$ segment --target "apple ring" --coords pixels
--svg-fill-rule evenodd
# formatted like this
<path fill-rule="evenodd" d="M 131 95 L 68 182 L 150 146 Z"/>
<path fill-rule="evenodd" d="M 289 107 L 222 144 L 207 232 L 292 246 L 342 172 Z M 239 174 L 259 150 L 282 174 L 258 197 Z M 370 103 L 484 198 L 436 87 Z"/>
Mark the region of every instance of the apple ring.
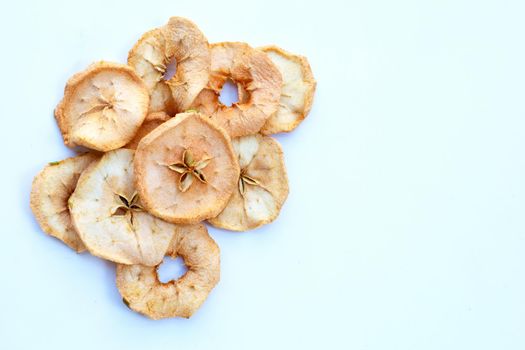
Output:
<path fill-rule="evenodd" d="M 282 78 L 279 71 L 266 54 L 249 46 L 248 44 L 239 42 L 224 42 L 211 45 L 211 71 L 208 86 L 202 90 L 193 103 L 192 107 L 211 117 L 214 122 L 225 129 L 232 138 L 258 133 L 268 119 L 278 108 L 282 82 Z M 219 96 L 222 88 L 228 79 L 236 83 L 239 93 L 239 101 L 231 106 L 226 106 L 219 101 Z"/>
<path fill-rule="evenodd" d="M 220 279 L 220 249 L 213 239 L 209 236 L 205 225 L 201 224 L 186 226 L 177 226 L 176 233 L 165 255 L 173 258 L 182 257 L 188 270 L 185 274 L 176 281 L 172 280 L 166 283 L 160 282 L 156 271 L 157 267 L 148 267 L 140 265 L 117 265 L 116 274 L 117 287 L 123 298 L 123 302 L 131 309 L 155 320 L 170 317 L 182 317 L 189 318 L 202 304 Z"/>
<path fill-rule="evenodd" d="M 163 111 L 170 115 L 186 110 L 208 82 L 210 63 L 210 51 L 207 39 L 194 23 L 181 17 L 172 17 L 165 26 L 150 31 L 144 34 L 129 52 L 128 57 L 128 63 L 145 82 L 151 98 L 149 112 Z M 176 63 L 176 73 L 167 80 L 165 75 L 169 65 L 174 59 Z"/>

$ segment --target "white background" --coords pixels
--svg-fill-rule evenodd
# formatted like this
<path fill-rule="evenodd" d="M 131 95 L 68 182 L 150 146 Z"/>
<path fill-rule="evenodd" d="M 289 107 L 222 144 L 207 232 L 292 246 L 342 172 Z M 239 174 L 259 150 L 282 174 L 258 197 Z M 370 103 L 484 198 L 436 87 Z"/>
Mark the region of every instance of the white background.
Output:
<path fill-rule="evenodd" d="M 66 1 L 4 2 L 0 14 L 1 52 L 0 59 L 2 132 L 0 277 L 0 348 L 5 349 L 336 349 L 525 349 L 525 298 L 525 48 L 525 7 L 522 1 L 445 0 L 427 1 L 257 1 L 126 1 L 93 0 L 80 2 Z M 125 62 L 128 50 L 143 32 L 165 23 L 170 15 L 186 16 L 198 24 L 210 41 L 245 41 L 255 46 L 273 43 L 308 57 L 318 83 L 313 110 L 305 122 L 291 134 L 277 137 L 285 149 L 291 192 L 278 220 L 265 228 L 241 234 L 209 229 L 221 247 L 222 279 L 201 309 L 190 319 L 151 321 L 126 309 L 114 284 L 114 265 L 84 254 L 78 255 L 42 233 L 31 214 L 28 203 L 32 178 L 45 164 L 73 154 L 63 146 L 52 113 L 68 77 L 98 59 Z"/>

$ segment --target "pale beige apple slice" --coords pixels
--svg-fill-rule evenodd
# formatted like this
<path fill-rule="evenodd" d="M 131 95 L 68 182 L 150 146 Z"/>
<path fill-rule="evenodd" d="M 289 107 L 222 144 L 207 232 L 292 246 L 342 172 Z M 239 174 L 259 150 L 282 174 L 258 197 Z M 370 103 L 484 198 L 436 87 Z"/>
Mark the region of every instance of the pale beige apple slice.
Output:
<path fill-rule="evenodd" d="M 261 128 L 261 133 L 266 134 L 272 134 L 292 131 L 301 123 L 308 114 L 312 106 L 316 83 L 310 66 L 306 57 L 290 53 L 276 46 L 266 46 L 258 49 L 265 52 L 281 73 L 283 80 L 280 96 L 279 106 L 276 112 L 267 120 L 265 125 Z"/>
<path fill-rule="evenodd" d="M 156 268 L 139 265 L 117 265 L 116 274 L 117 287 L 123 298 L 123 302 L 131 309 L 153 319 L 159 319 L 171 317 L 182 317 L 189 318 L 204 302 L 208 295 L 218 282 L 220 278 L 220 253 L 218 245 L 208 234 L 206 227 L 203 223 L 195 225 L 177 226 L 176 232 L 166 255 L 174 259 L 180 256 L 184 261 L 188 271 L 178 279 L 163 283 L 159 281 Z"/>
<path fill-rule="evenodd" d="M 140 264 L 148 266 L 154 266 L 160 263 L 174 234 L 175 226 L 151 215 L 142 208 L 141 200 L 135 191 L 133 164 L 134 150 L 120 149 L 105 154 L 99 162 L 89 168 L 81 175 L 76 188 L 69 200 L 69 206 L 73 223 L 79 235 L 89 251 L 94 255 L 115 262 L 125 264 Z"/>
<path fill-rule="evenodd" d="M 237 188 L 224 210 L 216 217 L 207 221 L 214 226 L 235 231 L 244 231 L 256 228 L 275 220 L 279 214 L 282 206 L 286 199 L 289 191 L 286 171 L 282 149 L 276 140 L 269 136 L 255 135 L 237 138 L 232 141 L 236 153 L 239 159 L 241 169 Z"/>
<path fill-rule="evenodd" d="M 152 30 L 144 34 L 129 52 L 128 57 L 128 63 L 144 81 L 148 89 L 151 99 L 149 111 L 154 112 L 163 111 L 171 115 L 186 110 L 208 82 L 210 63 L 210 51 L 207 39 L 194 23 L 184 18 L 172 16 L 166 25 Z M 175 74 L 172 76 L 168 76 L 170 65 L 174 62 Z"/>
<path fill-rule="evenodd" d="M 57 238 L 77 252 L 81 252 L 85 250 L 85 246 L 75 230 L 71 221 L 70 213 L 68 207 L 68 200 L 76 187 L 79 176 L 87 167 L 98 159 L 98 156 L 88 153 L 74 157 L 69 158 L 58 162 L 53 162 L 46 166 L 33 180 L 32 189 L 30 199 L 30 205 L 36 219 L 43 231 L 52 236 Z"/>
<path fill-rule="evenodd" d="M 211 44 L 211 70 L 209 82 L 206 88 L 202 90 L 193 103 L 192 107 L 211 117 L 214 122 L 226 130 L 232 138 L 258 133 L 269 117 L 277 110 L 281 91 L 282 79 L 279 71 L 266 54 L 253 48 L 246 43 L 236 42 L 223 42 Z M 229 106 L 223 104 L 219 101 L 219 96 L 224 85 L 229 80 L 236 84 L 239 94 L 239 101 Z"/>
<path fill-rule="evenodd" d="M 65 88 L 64 97 L 55 109 L 55 117 L 62 133 L 65 144 L 70 147 L 81 146 L 104 152 L 119 148 L 130 142 L 145 119 L 148 110 L 149 100 L 149 94 L 142 80 L 137 76 L 132 68 L 124 64 L 105 62 L 98 62 L 70 78 Z"/>
<path fill-rule="evenodd" d="M 230 139 L 223 129 L 219 128 L 206 117 L 196 112 L 180 113 L 162 124 L 144 137 L 138 145 L 134 162 L 137 189 L 145 208 L 154 215 L 170 222 L 182 224 L 193 224 L 217 215 L 221 212 L 236 188 L 239 171 L 239 167 L 231 145 Z"/>

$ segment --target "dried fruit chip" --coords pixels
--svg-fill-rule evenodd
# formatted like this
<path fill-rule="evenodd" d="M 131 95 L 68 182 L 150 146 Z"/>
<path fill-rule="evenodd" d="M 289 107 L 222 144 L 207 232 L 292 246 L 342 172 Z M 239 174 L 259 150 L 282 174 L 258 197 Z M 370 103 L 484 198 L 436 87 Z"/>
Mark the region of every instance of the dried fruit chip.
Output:
<path fill-rule="evenodd" d="M 282 150 L 277 141 L 270 137 L 258 135 L 237 138 L 232 141 L 235 151 L 238 156 L 241 169 L 238 185 L 238 190 L 234 192 L 229 203 L 221 213 L 215 218 L 207 220 L 214 226 L 235 231 L 244 231 L 256 228 L 273 221 L 279 214 L 281 208 L 288 195 L 288 183 Z"/>
<path fill-rule="evenodd" d="M 160 28 L 158 28 L 145 33 L 134 46 L 130 51 L 128 55 L 128 63 L 142 79 L 146 85 L 150 96 L 149 113 L 163 111 L 172 114 L 176 113 L 175 103 L 170 89 L 164 77 L 170 61 L 165 55 L 165 39 Z"/>
<path fill-rule="evenodd" d="M 146 118 L 133 139 L 126 147 L 130 149 L 136 149 L 141 139 L 157 127 L 169 119 L 171 119 L 169 115 L 163 112 L 156 112 L 148 114 Z"/>
<path fill-rule="evenodd" d="M 188 20 L 180 17 L 172 17 L 166 25 L 145 33 L 130 51 L 128 57 L 128 64 L 134 68 L 137 73 L 144 81 L 147 86 L 151 99 L 149 112 L 164 111 L 171 115 L 187 109 L 208 81 L 210 64 L 210 53 L 208 41 L 195 24 Z M 176 64 L 176 73 L 168 79 L 166 75 L 168 67 L 174 59 Z"/>
<path fill-rule="evenodd" d="M 131 309 L 154 319 L 173 317 L 184 317 L 188 318 L 200 307 L 220 279 L 220 255 L 219 248 L 213 239 L 209 236 L 205 225 L 199 224 L 188 226 L 178 226 L 172 242 L 166 254 L 173 258 L 182 257 L 188 269 L 186 273 L 177 280 L 164 283 L 159 281 L 155 267 L 147 267 L 139 265 L 117 265 L 116 274 L 117 286 L 125 304 Z"/>
<path fill-rule="evenodd" d="M 192 106 L 205 114 L 210 115 L 215 122 L 227 130 L 231 137 L 243 136 L 257 133 L 265 123 L 268 118 L 277 110 L 282 82 L 281 74 L 266 54 L 244 43 L 232 42 L 212 44 L 211 51 L 212 57 L 210 79 L 207 87 L 197 97 Z M 219 95 L 223 86 L 229 78 L 238 85 L 239 97 L 239 102 L 229 107 L 219 102 Z"/>
<path fill-rule="evenodd" d="M 196 223 L 219 214 L 228 201 L 237 184 L 239 168 L 229 137 L 224 131 L 196 112 L 189 112 L 177 115 L 151 132 L 139 143 L 134 161 L 137 189 L 145 208 L 154 215 L 174 223 L 189 224 Z"/>
<path fill-rule="evenodd" d="M 87 248 L 93 255 L 122 264 L 138 264 L 153 266 L 161 261 L 173 236 L 175 226 L 153 216 L 143 210 L 142 205 L 134 187 L 133 159 L 134 151 L 126 149 L 119 149 L 105 154 L 97 164 L 89 168 L 81 175 L 76 188 L 69 201 L 71 216 L 76 229 Z"/>
<path fill-rule="evenodd" d="M 259 49 L 266 53 L 279 70 L 283 79 L 279 108 L 267 121 L 261 130 L 262 134 L 271 134 L 283 132 L 289 132 L 296 128 L 304 119 L 309 112 L 312 105 L 316 84 L 309 64 L 306 58 L 302 56 L 292 54 L 275 46 L 267 46 Z"/>
<path fill-rule="evenodd" d="M 148 109 L 149 97 L 146 87 L 142 81 L 129 66 L 115 63 L 99 62 L 88 67 L 85 71 L 75 74 L 66 84 L 64 97 L 55 110 L 55 116 L 66 145 L 71 147 L 78 145 L 104 152 L 122 147 L 131 140 L 144 120 Z"/>
<path fill-rule="evenodd" d="M 88 153 L 82 155 L 66 159 L 59 162 L 52 162 L 47 166 L 34 178 L 32 188 L 30 202 L 31 208 L 42 230 L 52 236 L 58 238 L 74 250 L 78 252 L 84 251 L 85 247 L 74 228 L 71 221 L 70 213 L 68 209 L 68 201 L 75 188 L 80 174 L 93 162 L 97 159 L 96 155 Z"/>

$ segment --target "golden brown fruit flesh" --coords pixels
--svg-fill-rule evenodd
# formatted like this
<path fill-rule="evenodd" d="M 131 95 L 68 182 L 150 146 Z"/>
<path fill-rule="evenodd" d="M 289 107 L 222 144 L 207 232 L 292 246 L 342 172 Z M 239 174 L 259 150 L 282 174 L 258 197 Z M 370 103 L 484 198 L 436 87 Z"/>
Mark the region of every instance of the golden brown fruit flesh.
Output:
<path fill-rule="evenodd" d="M 128 63 L 144 81 L 148 89 L 151 99 L 149 111 L 154 112 L 163 111 L 171 115 L 186 110 L 208 82 L 210 63 L 210 53 L 208 41 L 195 24 L 189 20 L 179 17 L 172 17 L 166 25 L 148 32 L 143 35 L 130 51 L 128 55 Z M 176 73 L 166 81 L 166 72 L 173 59 L 176 63 Z"/>
<path fill-rule="evenodd" d="M 157 127 L 166 121 L 170 119 L 169 115 L 163 112 L 155 112 L 147 115 L 143 123 L 135 135 L 134 139 L 125 147 L 131 149 L 136 149 L 140 140 Z"/>
<path fill-rule="evenodd" d="M 214 226 L 235 231 L 244 231 L 256 228 L 275 220 L 289 192 L 287 176 L 282 149 L 276 140 L 270 137 L 258 134 L 234 139 L 232 143 L 240 164 L 241 170 L 237 188 L 226 207 L 217 217 L 207 220 Z"/>
<path fill-rule="evenodd" d="M 220 253 L 219 248 L 213 239 L 209 236 L 205 225 L 178 226 L 172 242 L 166 254 L 174 259 L 179 256 L 183 259 L 188 271 L 177 280 L 164 283 L 160 282 L 155 267 L 147 267 L 139 265 L 117 265 L 116 274 L 117 286 L 124 302 L 131 309 L 153 319 L 159 319 L 171 317 L 182 317 L 189 318 L 203 303 L 220 278 Z"/>
<path fill-rule="evenodd" d="M 55 117 L 64 139 L 66 145 L 72 147 L 77 145 L 104 152 L 119 148 L 131 141 L 146 116 L 149 103 L 149 95 L 145 85 L 131 67 L 122 64 L 105 62 L 99 62 L 91 65 L 84 71 L 76 74 L 70 78 L 65 87 L 64 97 L 55 109 Z"/>
<path fill-rule="evenodd" d="M 90 253 L 101 258 L 124 264 L 140 264 L 150 266 L 154 266 L 160 263 L 174 234 L 175 226 L 151 215 L 144 210 L 140 199 L 136 193 L 134 183 L 133 160 L 134 150 L 120 149 L 105 154 L 98 163 L 92 165 L 84 171 L 79 180 L 76 188 L 69 201 L 69 206 L 73 223 L 77 231 Z"/>
<path fill-rule="evenodd" d="M 201 91 L 194 102 L 192 107 L 211 117 L 213 121 L 226 130 L 232 138 L 258 133 L 268 119 L 278 108 L 282 82 L 281 74 L 266 54 L 251 47 L 246 43 L 234 42 L 215 43 L 211 47 L 211 68 L 210 79 L 207 87 Z M 222 88 L 228 78 L 238 85 L 239 101 L 231 106 L 226 106 L 219 101 L 219 96 Z"/>
<path fill-rule="evenodd" d="M 283 80 L 283 84 L 281 89 L 280 102 L 277 110 L 267 121 L 261 130 L 262 134 L 273 134 L 283 132 L 289 132 L 296 128 L 304 119 L 308 114 L 312 106 L 316 83 L 310 66 L 306 57 L 301 56 L 290 53 L 276 46 L 266 46 L 258 49 L 265 52 L 279 70 Z"/>
<path fill-rule="evenodd" d="M 154 215 L 170 222 L 182 224 L 194 224 L 219 214 L 227 203 L 237 184 L 239 168 L 228 134 L 197 112 L 180 113 L 158 127 L 141 140 L 137 149 L 134 164 L 138 192 L 146 209 Z"/>
<path fill-rule="evenodd" d="M 36 219 L 43 231 L 52 236 L 57 238 L 77 252 L 85 251 L 85 247 L 73 226 L 68 206 L 68 201 L 76 186 L 81 173 L 93 162 L 99 157 L 93 154 L 87 153 L 82 155 L 51 163 L 44 168 L 33 180 L 32 189 L 30 199 L 30 205 Z"/>

